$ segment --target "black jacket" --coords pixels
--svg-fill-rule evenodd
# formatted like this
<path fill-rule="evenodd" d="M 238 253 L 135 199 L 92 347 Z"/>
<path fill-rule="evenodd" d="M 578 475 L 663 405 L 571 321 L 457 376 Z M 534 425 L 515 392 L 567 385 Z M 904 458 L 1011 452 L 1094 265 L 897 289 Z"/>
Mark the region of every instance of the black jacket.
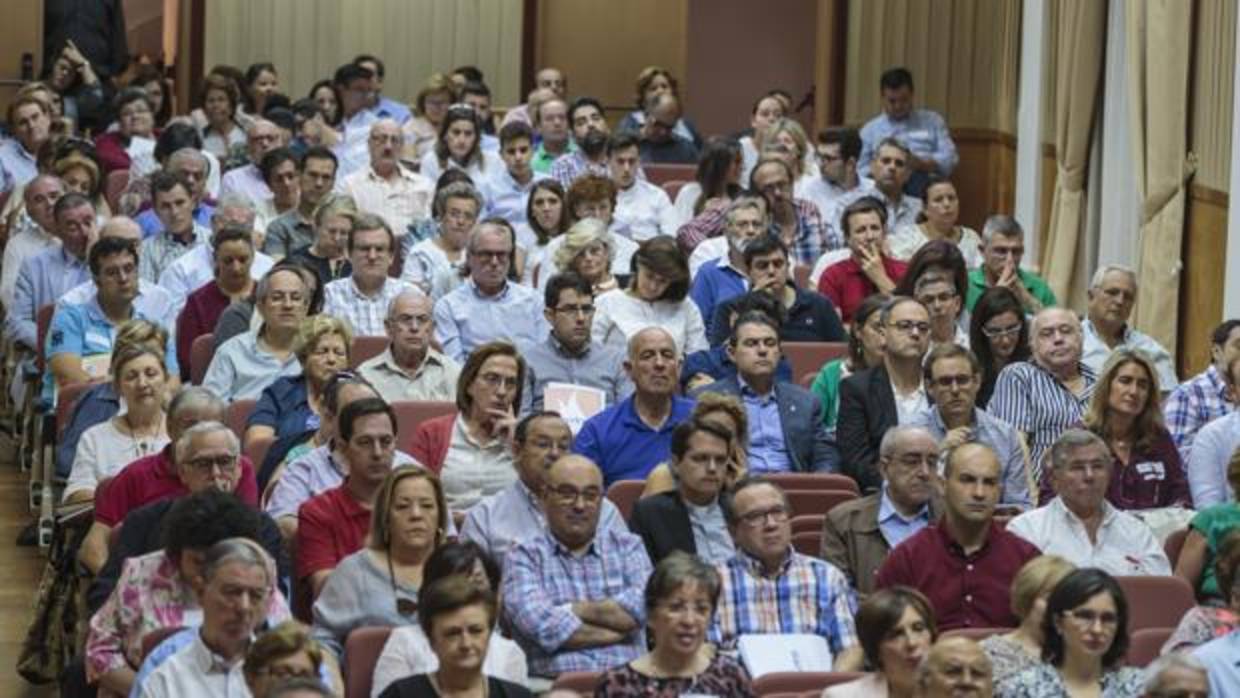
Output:
<path fill-rule="evenodd" d="M 679 550 L 696 555 L 696 546 L 689 518 L 688 510 L 678 492 L 670 491 L 639 499 L 630 517 L 629 528 L 635 534 L 641 537 L 645 545 L 652 564 L 656 564 L 673 551 Z"/>
<path fill-rule="evenodd" d="M 839 406 L 836 433 L 836 440 L 843 456 L 843 471 L 856 479 L 863 492 L 877 491 L 881 485 L 881 477 L 877 469 L 880 442 L 887 429 L 898 425 L 898 413 L 889 377 L 884 365 L 863 370 L 841 381 L 839 391 Z"/>

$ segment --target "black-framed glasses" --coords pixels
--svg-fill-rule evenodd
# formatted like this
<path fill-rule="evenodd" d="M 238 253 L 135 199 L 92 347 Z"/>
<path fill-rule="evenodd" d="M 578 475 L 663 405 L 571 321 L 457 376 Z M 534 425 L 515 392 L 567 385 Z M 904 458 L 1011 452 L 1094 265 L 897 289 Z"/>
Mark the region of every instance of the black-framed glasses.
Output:
<path fill-rule="evenodd" d="M 770 508 L 746 513 L 739 517 L 740 521 L 747 526 L 757 526 L 763 524 L 769 519 L 777 523 L 780 523 L 787 520 L 789 516 L 789 508 L 781 504 Z"/>

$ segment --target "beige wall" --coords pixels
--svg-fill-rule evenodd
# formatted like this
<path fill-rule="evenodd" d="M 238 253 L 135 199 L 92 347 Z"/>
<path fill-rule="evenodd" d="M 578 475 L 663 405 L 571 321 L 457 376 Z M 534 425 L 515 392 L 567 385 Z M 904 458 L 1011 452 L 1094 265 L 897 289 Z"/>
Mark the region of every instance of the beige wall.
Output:
<path fill-rule="evenodd" d="M 21 55 L 26 51 L 33 55 L 35 76 L 37 77 L 42 67 L 43 0 L 3 0 L 3 8 L 0 13 L 4 21 L 0 21 L 0 47 L 4 47 L 0 54 L 0 80 L 18 80 L 21 76 Z M 2 118 L 12 97 L 17 89 L 15 85 L 0 85 L 0 118 Z"/>

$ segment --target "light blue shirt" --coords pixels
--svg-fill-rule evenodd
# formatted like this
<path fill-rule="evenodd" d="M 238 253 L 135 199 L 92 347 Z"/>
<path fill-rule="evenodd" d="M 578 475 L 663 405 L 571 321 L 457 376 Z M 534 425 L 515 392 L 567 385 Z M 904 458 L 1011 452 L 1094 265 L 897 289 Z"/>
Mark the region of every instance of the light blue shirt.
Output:
<path fill-rule="evenodd" d="M 548 179 L 547 175 L 534 173 L 529 182 L 523 185 L 518 183 L 509 172 L 506 166 L 489 172 L 483 179 L 479 188 L 485 202 L 485 217 L 500 217 L 515 226 L 527 223 L 527 205 L 530 193 L 534 185 L 540 180 Z"/>
<path fill-rule="evenodd" d="M 550 329 L 543 313 L 543 298 L 537 291 L 508 281 L 500 292 L 492 296 L 484 296 L 471 278 L 461 285 L 437 301 L 434 308 L 435 336 L 445 354 L 463 364 L 470 352 L 480 345 L 493 340 L 506 340 L 519 347 L 540 341 L 546 337 Z"/>
<path fill-rule="evenodd" d="M 975 408 L 971 428 L 972 432 L 969 441 L 987 446 L 995 452 L 1002 466 L 1001 478 L 1003 485 L 1000 503 L 1028 508 L 1032 505 L 1029 489 L 1029 479 L 1026 470 L 1024 452 L 1015 428 L 981 409 Z M 939 442 L 944 439 L 948 431 L 936 406 L 918 414 L 908 425 L 926 428 Z"/>
<path fill-rule="evenodd" d="M 230 402 L 240 399 L 258 399 L 264 389 L 281 376 L 297 376 L 303 371 L 296 355 L 291 354 L 283 363 L 267 352 L 259 348 L 257 330 L 251 330 L 227 340 L 221 345 L 211 361 L 202 384 L 225 401 Z"/>
<path fill-rule="evenodd" d="M 1159 389 L 1164 395 L 1175 389 L 1179 383 L 1173 360 L 1169 352 L 1150 336 L 1136 330 L 1127 324 L 1124 328 L 1121 343 L 1115 347 L 1109 347 L 1098 333 L 1091 320 L 1087 316 L 1082 322 L 1083 344 L 1082 361 L 1101 376 L 1106 361 L 1114 350 L 1122 348 L 1134 349 L 1144 352 L 1152 361 L 1158 374 Z"/>
<path fill-rule="evenodd" d="M 1218 418 L 1205 425 L 1196 436 L 1187 466 L 1187 477 L 1194 506 L 1199 510 L 1215 505 L 1233 501 L 1234 495 L 1227 479 L 1228 464 L 1233 454 L 1240 445 L 1240 410 Z"/>
<path fill-rule="evenodd" d="M 893 120 L 885 113 L 881 113 L 865 124 L 859 133 L 863 143 L 858 163 L 858 171 L 868 173 L 869 167 L 879 143 L 887 137 L 894 137 L 907 147 L 919 158 L 934 160 L 941 174 L 949 175 L 957 164 L 959 159 L 956 147 L 944 120 L 937 112 L 924 109 L 913 109 L 905 119 Z"/>
<path fill-rule="evenodd" d="M 30 181 L 37 175 L 37 165 L 35 156 L 27 151 L 20 141 L 15 138 L 0 141 L 0 192 L 9 191 Z"/>
<path fill-rule="evenodd" d="M 403 125 L 412 118 L 411 110 L 405 105 L 385 97 L 380 96 L 377 105 L 371 110 L 378 118 L 389 118 L 394 120 Z"/>
<path fill-rule="evenodd" d="M 741 389 L 741 397 L 747 413 L 749 424 L 748 468 L 751 473 L 789 472 L 793 469 L 784 437 L 778 403 L 773 386 L 767 394 L 760 396 L 751 389 L 742 377 L 737 376 Z"/>
<path fill-rule="evenodd" d="M 53 304 L 70 289 L 92 279 L 85 260 L 79 260 L 60 247 L 56 247 L 27 258 L 23 263 L 14 288 L 14 302 L 5 319 L 5 335 L 9 339 L 32 349 L 38 344 L 36 318 L 37 311 L 44 306 Z"/>
<path fill-rule="evenodd" d="M 1196 649 L 1192 654 L 1207 667 L 1211 696 L 1240 696 L 1240 631 L 1233 631 L 1228 634 L 1210 641 Z"/>
<path fill-rule="evenodd" d="M 918 532 L 930 523 L 930 512 L 929 505 L 925 504 L 919 512 L 912 517 L 906 517 L 897 510 L 888 495 L 888 488 L 885 482 L 881 489 L 880 504 L 877 516 L 880 531 L 890 548 L 894 548 Z"/>
<path fill-rule="evenodd" d="M 153 208 L 149 208 L 137 215 L 134 220 L 142 230 L 142 236 L 144 240 L 155 236 L 163 231 L 164 227 Z M 200 202 L 193 211 L 193 218 L 196 224 L 205 228 L 210 228 L 214 207 L 204 202 Z"/>

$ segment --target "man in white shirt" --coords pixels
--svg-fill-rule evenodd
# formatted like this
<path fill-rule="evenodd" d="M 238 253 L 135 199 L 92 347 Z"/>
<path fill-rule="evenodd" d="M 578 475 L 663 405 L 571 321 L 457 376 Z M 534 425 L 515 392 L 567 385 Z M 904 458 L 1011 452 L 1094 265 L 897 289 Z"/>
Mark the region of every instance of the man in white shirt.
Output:
<path fill-rule="evenodd" d="M 635 241 L 640 242 L 659 235 L 675 236 L 678 226 L 678 220 L 670 198 L 662 188 L 637 177 L 640 167 L 639 137 L 632 132 L 621 132 L 610 137 L 608 144 L 607 163 L 610 176 L 617 186 L 617 194 L 613 230 Z"/>
<path fill-rule="evenodd" d="M 382 119 L 371 125 L 368 142 L 370 165 L 343 178 L 339 186 L 340 192 L 353 197 L 359 210 L 377 214 L 383 218 L 398 241 L 407 233 L 410 225 L 417 221 L 430 217 L 434 185 L 429 179 L 406 168 L 398 160 L 404 146 L 404 135 L 398 123 L 391 119 Z"/>
<path fill-rule="evenodd" d="M 56 202 L 65 191 L 64 183 L 54 175 L 46 174 L 37 176 L 26 185 L 23 192 L 23 200 L 25 204 L 25 214 L 18 217 L 18 221 L 4 248 L 3 262 L 0 266 L 0 299 L 7 310 L 12 308 L 14 290 L 23 261 L 43 250 L 60 245 L 60 240 L 51 233 L 55 225 L 53 210 Z"/>
<path fill-rule="evenodd" d="M 204 244 L 195 247 L 178 258 L 162 272 L 157 283 L 176 299 L 178 315 L 189 295 L 214 279 L 214 254 L 212 245 Z M 249 200 L 236 194 L 230 194 L 220 199 L 211 219 L 211 237 L 226 228 L 238 228 L 250 231 L 254 230 L 256 214 Z M 250 272 L 251 278 L 258 282 L 274 265 L 276 260 L 256 250 Z"/>
<path fill-rule="evenodd" d="M 372 100 L 374 74 L 366 67 L 353 63 L 346 63 L 338 68 L 332 78 L 340 98 L 341 122 L 339 127 L 343 133 L 343 138 L 333 147 L 338 159 L 338 178 L 342 178 L 365 168 L 368 154 L 367 143 L 371 125 L 381 118 L 370 107 Z"/>
<path fill-rule="evenodd" d="M 1058 496 L 1045 506 L 1020 515 L 1010 521 L 1006 529 L 1034 544 L 1045 554 L 1059 555 L 1079 567 L 1096 567 L 1116 576 L 1153 575 L 1171 575 L 1171 566 L 1163 550 L 1147 525 L 1135 517 L 1112 506 L 1105 498 L 1111 475 L 1112 457 L 1107 444 L 1094 433 L 1080 429 L 1069 429 L 1062 434 L 1050 449 L 1052 486 Z"/>
<path fill-rule="evenodd" d="M 270 204 L 273 195 L 257 165 L 268 152 L 287 145 L 284 131 L 266 119 L 258 118 L 253 121 L 247 130 L 247 154 L 250 160 L 249 164 L 229 171 L 222 177 L 220 193 L 221 197 L 229 193 L 238 193 L 248 198 L 254 205 L 255 209 L 259 210 Z"/>
<path fill-rule="evenodd" d="M 818 133 L 816 149 L 820 178 L 809 175 L 802 177 L 796 184 L 793 195 L 810 201 L 818 207 L 830 239 L 845 239 L 840 224 L 841 214 L 845 207 L 862 196 L 875 194 L 873 181 L 858 176 L 857 166 L 862 144 L 858 131 L 849 127 L 832 127 Z"/>
<path fill-rule="evenodd" d="M 1084 342 L 1082 361 L 1100 375 L 1107 359 L 1115 349 L 1126 347 L 1140 350 L 1148 354 L 1158 372 L 1159 390 L 1165 395 L 1176 388 L 1179 382 L 1171 355 L 1153 338 L 1132 328 L 1128 323 L 1135 303 L 1138 287 L 1136 273 L 1130 268 L 1114 264 L 1101 266 L 1094 275 L 1087 293 L 1088 302 L 1086 318 L 1082 323 Z"/>

